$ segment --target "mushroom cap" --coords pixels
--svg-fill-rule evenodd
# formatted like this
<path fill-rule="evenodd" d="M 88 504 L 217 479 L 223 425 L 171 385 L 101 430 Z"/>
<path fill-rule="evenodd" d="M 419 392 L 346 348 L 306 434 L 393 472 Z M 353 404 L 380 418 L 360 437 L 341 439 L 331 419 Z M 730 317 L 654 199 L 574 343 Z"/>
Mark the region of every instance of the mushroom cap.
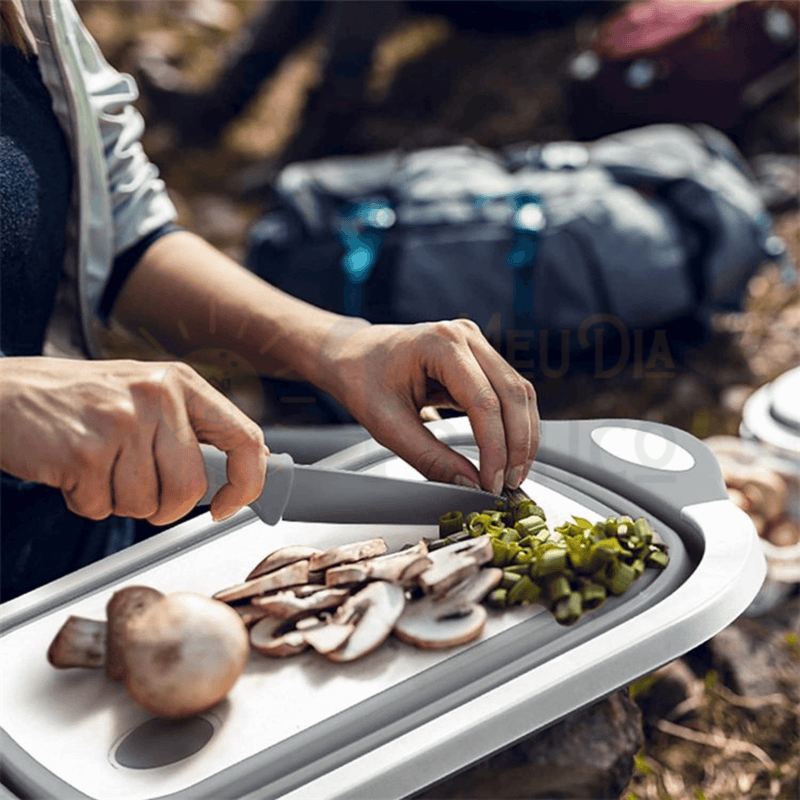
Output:
<path fill-rule="evenodd" d="M 114 593 L 106 606 L 106 614 L 108 621 L 108 633 L 107 650 L 105 662 L 105 674 L 108 679 L 118 681 L 123 680 L 126 670 L 124 648 L 122 643 L 125 639 L 127 626 L 130 620 L 141 613 L 152 604 L 163 597 L 163 593 L 149 586 L 131 585 L 123 588 Z"/>
<path fill-rule="evenodd" d="M 225 604 L 191 592 L 179 592 L 162 597 L 130 621 L 127 627 L 125 648 L 127 671 L 124 684 L 132 698 L 154 714 L 169 718 L 186 717 L 206 710 L 224 698 L 243 670 L 249 656 L 249 646 L 247 630 L 239 615 Z"/>

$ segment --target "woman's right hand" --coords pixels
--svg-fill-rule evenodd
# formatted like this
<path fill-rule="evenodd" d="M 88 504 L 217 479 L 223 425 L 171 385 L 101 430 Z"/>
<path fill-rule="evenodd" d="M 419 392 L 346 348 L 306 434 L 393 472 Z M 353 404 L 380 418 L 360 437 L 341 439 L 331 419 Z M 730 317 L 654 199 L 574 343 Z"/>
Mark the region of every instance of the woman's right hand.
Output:
<path fill-rule="evenodd" d="M 156 525 L 170 524 L 188 513 L 206 493 L 205 469 L 198 443 L 209 443 L 228 453 L 228 482 L 212 497 L 211 512 L 214 519 L 224 519 L 259 496 L 263 488 L 268 453 L 260 427 L 188 365 L 179 362 L 85 361 L 43 357 L 0 357 L 0 410 L 2 414 L 2 469 L 14 476 L 61 489 L 70 511 L 95 520 L 114 515 L 145 519 Z"/>

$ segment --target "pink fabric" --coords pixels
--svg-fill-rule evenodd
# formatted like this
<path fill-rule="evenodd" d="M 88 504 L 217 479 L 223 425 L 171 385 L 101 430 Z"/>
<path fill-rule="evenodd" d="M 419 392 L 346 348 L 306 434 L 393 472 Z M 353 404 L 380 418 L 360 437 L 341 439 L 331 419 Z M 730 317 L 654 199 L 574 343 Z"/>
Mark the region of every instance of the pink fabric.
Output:
<path fill-rule="evenodd" d="M 644 0 L 628 7 L 615 19 L 602 29 L 595 46 L 598 53 L 608 59 L 620 59 L 632 57 L 657 50 L 665 44 L 690 32 L 699 26 L 706 17 L 713 15 L 728 7 L 736 6 L 741 0 Z"/>

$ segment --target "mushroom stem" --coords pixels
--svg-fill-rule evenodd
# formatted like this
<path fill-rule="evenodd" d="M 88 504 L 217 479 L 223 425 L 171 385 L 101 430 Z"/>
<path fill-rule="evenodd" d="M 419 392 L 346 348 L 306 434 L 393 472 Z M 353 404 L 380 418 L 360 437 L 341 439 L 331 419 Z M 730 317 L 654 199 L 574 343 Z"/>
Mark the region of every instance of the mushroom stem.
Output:
<path fill-rule="evenodd" d="M 50 664 L 58 668 L 86 667 L 91 668 L 102 668 L 105 664 L 107 648 L 107 626 L 105 622 L 88 619 L 72 615 L 64 623 L 49 647 L 47 657 Z"/>

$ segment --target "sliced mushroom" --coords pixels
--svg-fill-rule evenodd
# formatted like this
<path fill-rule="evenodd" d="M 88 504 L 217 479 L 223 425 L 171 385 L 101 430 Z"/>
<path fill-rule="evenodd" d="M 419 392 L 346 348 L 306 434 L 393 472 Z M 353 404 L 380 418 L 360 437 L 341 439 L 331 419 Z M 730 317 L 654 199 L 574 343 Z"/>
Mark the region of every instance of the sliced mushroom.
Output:
<path fill-rule="evenodd" d="M 332 622 L 339 624 L 355 624 L 354 629 L 342 646 L 325 654 L 330 659 L 337 662 L 349 662 L 368 654 L 381 645 L 390 634 L 405 605 L 405 594 L 403 588 L 395 584 L 384 581 L 376 581 L 366 585 L 363 589 L 346 601 L 337 611 Z"/>
<path fill-rule="evenodd" d="M 504 574 L 502 569 L 494 567 L 481 569 L 476 575 L 464 579 L 451 587 L 445 595 L 433 597 L 438 602 L 448 601 L 454 603 L 460 601 L 467 603 L 480 603 L 490 591 L 500 584 Z"/>
<path fill-rule="evenodd" d="M 47 654 L 48 661 L 53 666 L 59 668 L 85 667 L 92 668 L 101 668 L 105 665 L 107 650 L 107 623 L 72 615 L 64 623 L 49 647 Z"/>
<path fill-rule="evenodd" d="M 329 568 L 326 573 L 326 583 L 330 586 L 347 585 L 372 580 L 385 580 L 404 585 L 410 584 L 431 565 L 431 561 L 427 556 L 427 546 L 423 540 L 410 548 L 345 565 L 341 565 Z"/>
<path fill-rule="evenodd" d="M 299 654 L 308 648 L 303 632 L 295 629 L 284 620 L 270 617 L 264 617 L 251 628 L 249 636 L 251 647 L 263 655 L 274 658 L 281 658 Z"/>
<path fill-rule="evenodd" d="M 306 642 L 319 653 L 325 655 L 342 647 L 355 628 L 354 623 L 340 623 L 332 621 L 317 620 L 315 625 L 303 628 L 303 635 Z"/>
<path fill-rule="evenodd" d="M 424 607 L 416 609 L 397 622 L 394 631 L 395 635 L 403 641 L 423 649 L 444 649 L 467 643 L 478 637 L 485 626 L 487 615 L 486 609 L 481 605 L 473 605 L 467 613 L 437 618 L 431 609 Z M 433 598 L 427 597 L 409 605 L 421 606 L 430 602 Z"/>
<path fill-rule="evenodd" d="M 501 581 L 503 573 L 500 569 L 492 568 L 479 571 L 476 575 L 463 579 L 443 595 L 429 595 L 407 604 L 403 613 L 395 625 L 394 633 L 400 639 L 415 646 L 427 649 L 443 649 L 466 643 L 478 637 L 483 630 L 487 616 L 486 609 L 478 602 Z"/>
<path fill-rule="evenodd" d="M 309 560 L 302 560 L 291 564 L 287 566 L 259 577 L 228 588 L 214 594 L 213 599 L 228 603 L 254 597 L 274 590 L 307 583 L 309 572 Z"/>
<path fill-rule="evenodd" d="M 432 564 L 418 577 L 418 582 L 426 594 L 441 594 L 462 579 L 478 572 L 481 565 L 491 561 L 494 554 L 490 536 L 482 536 L 438 549 L 428 554 Z"/>
<path fill-rule="evenodd" d="M 329 588 L 324 583 L 308 582 L 310 583 L 290 587 L 289 591 L 293 592 L 296 596 L 301 598 L 310 596 L 315 593 Z"/>
<path fill-rule="evenodd" d="M 245 625 L 249 627 L 260 619 L 267 615 L 266 611 L 250 603 L 246 603 L 242 605 L 232 605 L 233 610 L 239 615 Z"/>
<path fill-rule="evenodd" d="M 289 565 L 296 562 L 310 559 L 313 556 L 321 554 L 323 551 L 314 547 L 299 545 L 290 545 L 274 551 L 262 560 L 248 575 L 246 580 L 251 580 Z"/>
<path fill-rule="evenodd" d="M 329 549 L 318 555 L 312 556 L 309 560 L 309 567 L 310 571 L 324 570 L 339 564 L 350 563 L 381 555 L 387 552 L 388 546 L 383 538 L 375 538 L 368 540 L 347 544 Z"/>
<path fill-rule="evenodd" d="M 275 594 L 253 598 L 252 604 L 269 616 L 278 619 L 287 619 L 310 615 L 320 611 L 338 607 L 351 595 L 346 589 L 329 588 L 317 591 L 305 597 L 300 597 L 292 591 L 286 591 Z"/>

